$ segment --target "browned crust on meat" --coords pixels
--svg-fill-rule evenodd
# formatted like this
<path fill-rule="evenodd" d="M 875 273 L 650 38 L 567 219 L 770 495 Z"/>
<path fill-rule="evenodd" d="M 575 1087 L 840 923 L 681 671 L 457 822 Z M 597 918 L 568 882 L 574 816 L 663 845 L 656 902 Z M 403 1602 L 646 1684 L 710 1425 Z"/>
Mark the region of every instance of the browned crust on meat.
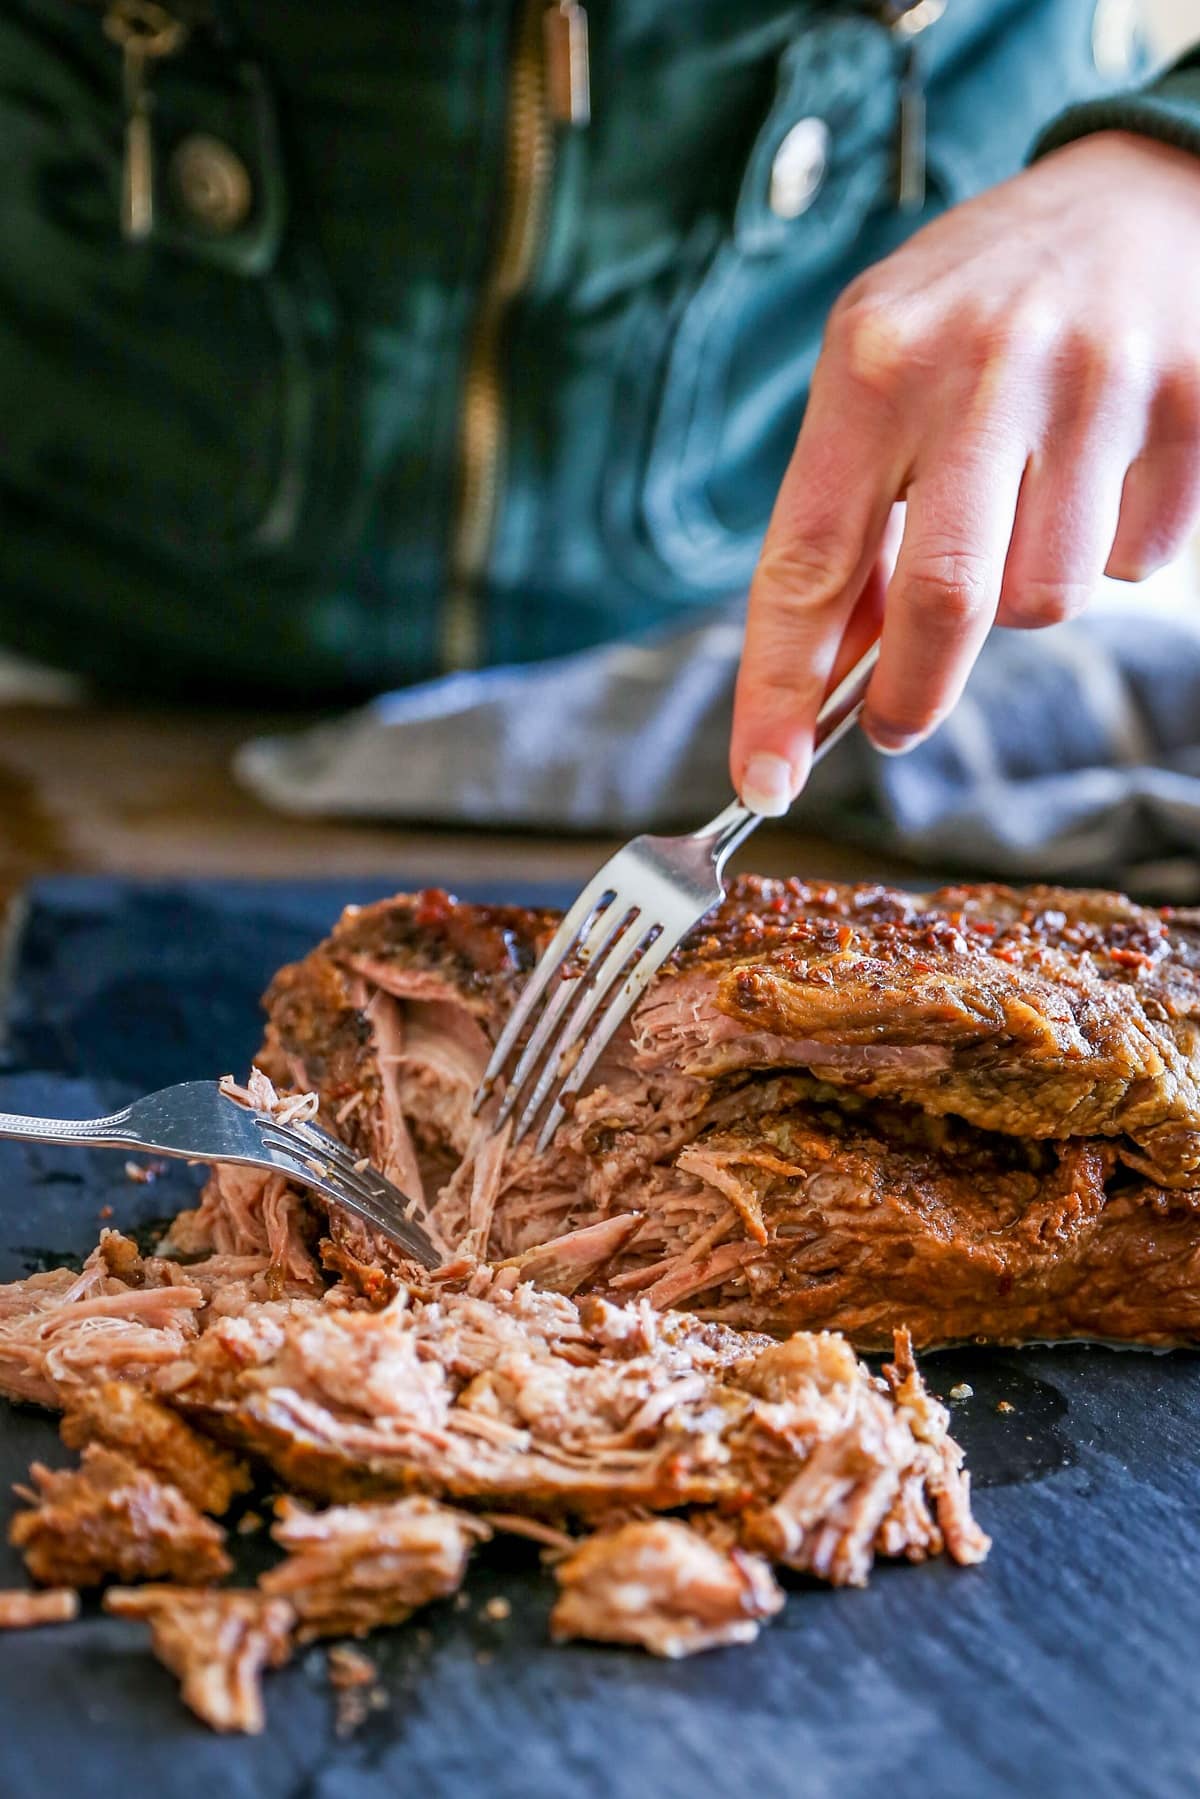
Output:
<path fill-rule="evenodd" d="M 127 1581 L 168 1576 L 181 1584 L 200 1585 L 225 1577 L 232 1569 L 221 1528 L 196 1510 L 175 1486 L 161 1481 L 120 1453 L 94 1443 L 86 1446 L 79 1469 L 53 1471 L 36 1462 L 31 1468 L 30 1508 L 17 1514 L 10 1527 L 9 1541 L 22 1552 L 31 1576 L 43 1585 L 89 1587 L 111 1578 Z"/>
<path fill-rule="evenodd" d="M 246 1464 L 191 1428 L 178 1414 L 131 1383 L 111 1381 L 73 1393 L 61 1423 L 61 1438 L 69 1446 L 80 1450 L 93 1441 L 120 1451 L 157 1477 L 174 1485 L 194 1507 L 217 1517 L 225 1513 L 236 1495 L 249 1491 L 253 1480 Z"/>
<path fill-rule="evenodd" d="M 1142 907 L 1118 894 L 1044 887 L 951 887 L 923 896 L 881 886 L 741 878 L 674 956 L 547 1157 L 523 1144 L 482 1187 L 470 1153 L 433 1214 L 449 1240 L 518 1265 L 555 1267 L 554 1240 L 612 1224 L 618 1212 L 645 1215 L 629 1243 L 584 1279 L 775 1332 L 828 1325 L 874 1347 L 904 1318 L 920 1343 L 1078 1336 L 1168 1344 L 1200 1338 L 1200 1284 L 1192 1267 L 1200 1188 L 1200 921 L 1195 915 Z M 358 911 L 272 989 L 272 1034 L 294 1060 L 332 1064 L 330 1045 L 355 1041 L 373 992 L 401 1008 L 431 980 L 461 999 L 493 1038 L 554 919 L 550 913 L 459 905 L 439 893 L 400 898 Z M 329 1258 L 376 1304 L 404 1278 L 380 1249 L 335 1220 Z M 728 1141 L 719 1135 L 742 1107 L 747 1117 L 792 1112 L 793 1177 L 744 1162 L 758 1123 Z M 357 1079 L 365 1097 L 345 1126 L 352 1139 L 374 1147 L 374 1050 L 340 1067 L 330 1104 Z M 877 1197 L 854 1216 L 804 1199 L 809 1180 L 842 1160 L 850 1180 Z M 678 1093 L 668 1129 L 630 1092 L 652 1095 L 656 1086 Z M 949 1148 L 914 1144 L 905 1115 L 939 1122 Z M 813 1079 L 822 1084 L 826 1131 L 804 1107 Z"/>
<path fill-rule="evenodd" d="M 687 1302 L 702 1313 L 738 1328 L 843 1330 L 860 1348 L 887 1348 L 896 1318 L 903 1315 L 921 1348 L 966 1339 L 1011 1342 L 1067 1337 L 1137 1341 L 1166 1346 L 1200 1339 L 1200 1193 L 1164 1190 L 1118 1169 L 1113 1146 L 1093 1140 L 1025 1145 L 901 1108 L 807 1104 L 707 1135 L 680 1156 L 680 1167 L 718 1183 L 760 1227 L 760 1248 Z"/>

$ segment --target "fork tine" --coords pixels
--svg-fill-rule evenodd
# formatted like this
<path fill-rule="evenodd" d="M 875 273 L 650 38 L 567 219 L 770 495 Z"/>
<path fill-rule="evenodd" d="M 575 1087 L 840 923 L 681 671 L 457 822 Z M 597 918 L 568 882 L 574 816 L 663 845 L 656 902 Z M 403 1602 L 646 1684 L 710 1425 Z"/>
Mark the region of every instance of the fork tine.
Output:
<path fill-rule="evenodd" d="M 563 969 L 510 1077 L 504 1097 L 491 1130 L 498 1131 L 516 1108 L 536 1072 L 538 1064 L 565 1010 L 584 993 L 598 976 L 614 939 L 637 917 L 637 909 L 622 908 L 614 902 L 598 914 L 572 954 L 581 964 L 580 975 L 569 979 Z"/>
<path fill-rule="evenodd" d="M 615 890 L 607 879 L 611 862 L 601 869 L 585 887 L 567 913 L 525 984 L 497 1042 L 474 1097 L 473 1113 L 477 1114 L 486 1101 L 538 1002 L 542 999 L 576 941 L 583 936 L 597 914 L 602 913 L 616 898 Z"/>
<path fill-rule="evenodd" d="M 359 1166 L 361 1159 L 354 1156 L 348 1147 L 318 1124 L 310 1121 L 304 1125 L 291 1127 L 319 1146 L 319 1151 L 346 1180 L 370 1193 L 379 1203 L 395 1210 L 418 1229 L 424 1229 L 423 1210 L 417 1199 L 398 1188 L 379 1170 L 369 1164 L 365 1170 Z"/>
<path fill-rule="evenodd" d="M 340 1181 L 322 1177 L 300 1157 L 272 1145 L 273 1164 L 305 1187 L 315 1187 L 333 1202 L 356 1214 L 427 1266 L 436 1265 L 436 1252 L 419 1227 L 376 1202 L 364 1191 L 350 1189 Z"/>
<path fill-rule="evenodd" d="M 351 1178 L 360 1179 L 365 1171 L 357 1165 L 363 1158 L 355 1156 L 345 1144 L 310 1119 L 301 1123 L 286 1125 L 275 1125 L 275 1129 L 290 1133 L 300 1139 L 305 1146 L 309 1146 Z M 404 1194 L 410 1206 L 415 1207 L 417 1201 Z M 386 1182 L 386 1177 L 376 1170 L 376 1178 Z"/>
<path fill-rule="evenodd" d="M 618 1027 L 633 1009 L 656 972 L 682 939 L 686 931 L 672 933 L 664 930 L 642 953 L 596 1027 L 590 1034 L 586 1048 L 562 1084 L 537 1140 L 539 1153 L 547 1148 L 565 1114 L 564 1100 L 581 1088 Z"/>
<path fill-rule="evenodd" d="M 513 1145 L 519 1142 L 530 1129 L 547 1096 L 556 1082 L 563 1080 L 563 1057 L 580 1040 L 583 1030 L 608 997 L 614 984 L 648 938 L 662 927 L 635 909 L 627 924 L 611 942 L 594 972 L 594 978 L 572 1011 L 557 1039 L 548 1050 L 541 1075 L 514 1131 Z"/>
<path fill-rule="evenodd" d="M 397 1200 L 391 1200 L 388 1190 L 392 1185 L 376 1173 L 378 1189 L 365 1178 L 366 1171 L 358 1169 L 348 1151 L 322 1132 L 303 1133 L 299 1127 L 282 1125 L 273 1120 L 264 1119 L 260 1127 L 264 1141 L 302 1161 L 317 1163 L 356 1192 L 360 1192 L 395 1210 L 399 1216 L 409 1219 L 416 1202 L 396 1188 Z"/>
<path fill-rule="evenodd" d="M 286 1161 L 294 1177 L 311 1186 L 316 1181 L 329 1198 L 357 1212 L 429 1265 L 436 1264 L 436 1250 L 413 1211 L 416 1203 L 410 1200 L 407 1208 L 391 1200 L 382 1177 L 377 1177 L 383 1190 L 375 1190 L 354 1167 L 346 1150 L 333 1139 L 326 1139 L 341 1153 L 336 1155 L 326 1152 L 324 1132 L 317 1132 L 312 1139 L 300 1136 L 297 1127 L 283 1126 L 264 1118 L 260 1125 L 261 1136 L 276 1161 Z"/>

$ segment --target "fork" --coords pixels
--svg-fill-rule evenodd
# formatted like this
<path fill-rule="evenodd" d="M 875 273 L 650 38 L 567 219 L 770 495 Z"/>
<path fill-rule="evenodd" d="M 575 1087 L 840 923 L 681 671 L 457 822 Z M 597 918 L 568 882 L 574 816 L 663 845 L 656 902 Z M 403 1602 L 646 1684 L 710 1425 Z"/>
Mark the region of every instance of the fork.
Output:
<path fill-rule="evenodd" d="M 735 800 L 705 826 L 686 836 L 640 835 L 616 852 L 581 891 L 538 962 L 500 1036 L 473 1100 L 478 1115 L 512 1058 L 540 1002 L 546 1003 L 512 1070 L 488 1134 L 495 1136 L 521 1106 L 512 1137 L 513 1146 L 522 1140 L 550 1101 L 537 1142 L 539 1152 L 549 1145 L 573 1094 L 580 1090 L 613 1035 L 644 993 L 655 973 L 698 921 L 724 898 L 723 870 L 730 856 L 762 822 L 762 817 Z M 880 649 L 876 642 L 824 702 L 815 725 L 813 766 L 826 755 L 858 719 Z"/>
<path fill-rule="evenodd" d="M 414 1215 L 416 1204 L 371 1167 L 357 1160 L 345 1146 L 312 1122 L 281 1124 L 271 1113 L 250 1108 L 221 1092 L 216 1081 L 198 1081 L 175 1085 L 140 1098 L 114 1114 L 96 1119 L 64 1120 L 0 1113 L 0 1138 L 148 1152 L 205 1163 L 228 1163 L 281 1173 L 361 1217 L 422 1264 L 433 1268 L 443 1259 Z"/>

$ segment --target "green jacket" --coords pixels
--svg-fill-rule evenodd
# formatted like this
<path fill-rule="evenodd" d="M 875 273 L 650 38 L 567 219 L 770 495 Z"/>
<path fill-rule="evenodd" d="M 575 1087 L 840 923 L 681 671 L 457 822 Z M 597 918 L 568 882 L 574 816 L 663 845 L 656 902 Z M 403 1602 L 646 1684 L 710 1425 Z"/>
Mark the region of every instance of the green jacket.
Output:
<path fill-rule="evenodd" d="M 0 638 L 21 651 L 142 692 L 342 698 L 472 663 L 540 658 L 677 618 L 744 588 L 800 417 L 825 315 L 843 285 L 933 214 L 1018 169 L 1035 144 L 1118 122 L 1200 148 L 1200 66 L 1181 67 L 1144 96 L 1119 94 L 1141 75 L 1138 50 L 1123 50 L 1119 1 L 1049 0 L 926 0 L 911 40 L 870 5 L 811 0 L 590 0 L 590 122 L 561 120 L 546 93 L 545 0 L 167 1 L 189 29 L 181 47 L 147 64 L 155 214 L 148 237 L 131 243 L 119 231 L 124 113 L 121 54 L 89 0 L 5 0 L 0 19 Z M 928 112 L 924 211 L 898 207 L 893 150 L 906 44 L 920 56 Z"/>

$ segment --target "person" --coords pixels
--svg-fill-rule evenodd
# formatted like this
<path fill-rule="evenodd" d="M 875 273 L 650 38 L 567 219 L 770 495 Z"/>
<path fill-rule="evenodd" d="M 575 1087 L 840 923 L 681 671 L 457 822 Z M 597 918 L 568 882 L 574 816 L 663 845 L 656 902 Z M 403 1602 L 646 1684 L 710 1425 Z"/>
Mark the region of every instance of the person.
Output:
<path fill-rule="evenodd" d="M 729 769 L 748 804 L 778 814 L 803 785 L 821 693 L 882 627 L 864 724 L 878 748 L 898 752 L 923 738 L 951 709 L 991 622 L 1032 628 L 1075 615 L 1104 571 L 1132 581 L 1177 550 L 1200 511 L 1200 55 L 1150 79 L 1127 0 L 708 1 L 681 9 L 646 0 L 497 0 L 462 10 L 377 0 L 338 10 L 273 0 L 8 0 L 0 13 L 3 245 L 0 256 L 0 636 L 13 649 L 139 695 L 331 703 L 475 665 L 530 663 L 692 618 L 750 586 Z"/>

